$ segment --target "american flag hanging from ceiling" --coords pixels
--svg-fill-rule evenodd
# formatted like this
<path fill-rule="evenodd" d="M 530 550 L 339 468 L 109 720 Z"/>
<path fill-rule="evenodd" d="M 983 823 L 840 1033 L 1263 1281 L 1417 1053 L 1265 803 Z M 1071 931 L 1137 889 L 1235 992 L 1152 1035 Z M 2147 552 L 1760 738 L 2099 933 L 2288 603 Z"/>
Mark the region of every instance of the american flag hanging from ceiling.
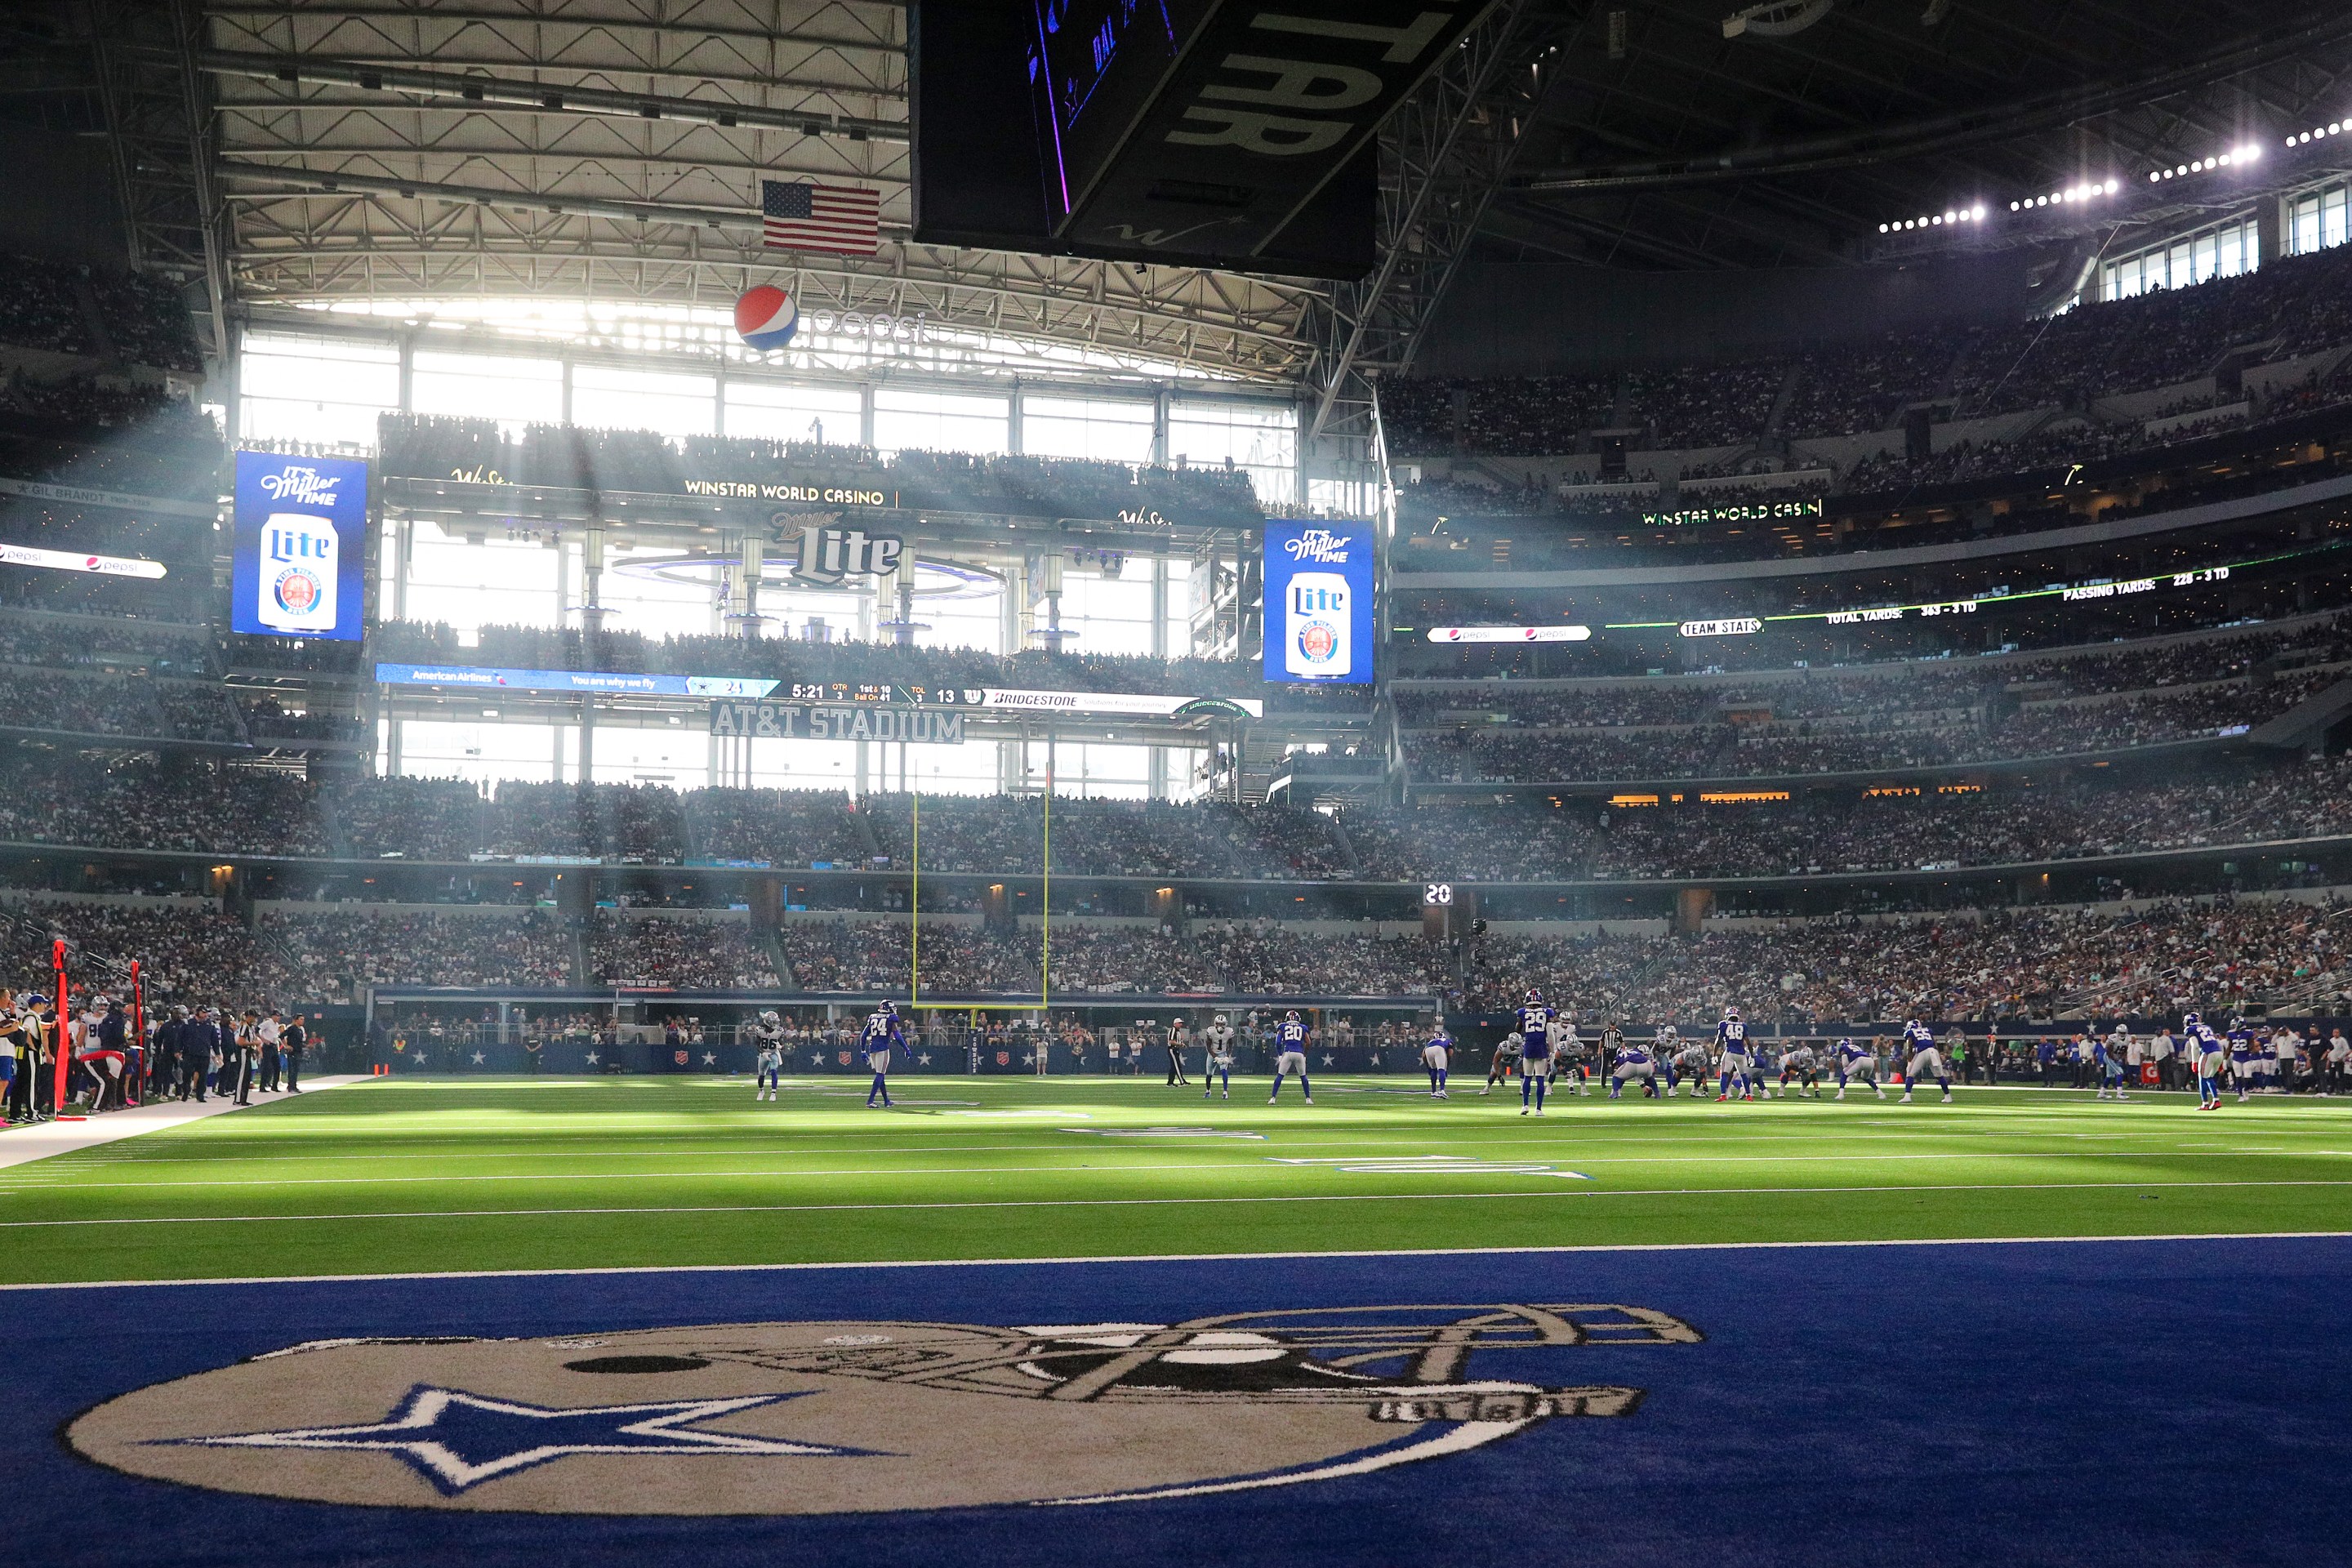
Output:
<path fill-rule="evenodd" d="M 795 182 L 761 180 L 763 243 L 766 247 L 871 256 L 878 251 L 879 192 L 876 190 Z"/>

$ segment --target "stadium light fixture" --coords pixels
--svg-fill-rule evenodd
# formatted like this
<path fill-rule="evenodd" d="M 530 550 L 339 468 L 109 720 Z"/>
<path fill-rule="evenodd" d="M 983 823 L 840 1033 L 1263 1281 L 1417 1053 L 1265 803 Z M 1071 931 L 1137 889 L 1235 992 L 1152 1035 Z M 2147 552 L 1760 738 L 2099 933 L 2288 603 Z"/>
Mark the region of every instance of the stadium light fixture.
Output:
<path fill-rule="evenodd" d="M 2291 148 L 2342 134 L 2349 121 L 2336 121 L 2287 136 L 2284 141 L 2284 146 Z"/>
<path fill-rule="evenodd" d="M 2073 205 L 2118 194 L 2121 188 L 2121 180 L 2112 178 L 2105 180 L 2093 180 L 2044 195 L 2038 195 L 2012 202 L 2010 208 L 2012 212 L 2054 205 Z"/>
<path fill-rule="evenodd" d="M 1890 221 L 1879 224 L 1878 230 L 1882 235 L 1928 227 L 1979 223 L 1985 219 L 1989 208 L 1979 203 L 1970 206 L 1948 209 L 1941 214 L 1929 214 L 1915 218 Z"/>
<path fill-rule="evenodd" d="M 2221 153 L 2176 165 L 2172 168 L 2152 171 L 2148 177 L 2151 183 L 2248 164 L 2260 160 L 2263 151 L 2258 143 L 2246 143 Z"/>

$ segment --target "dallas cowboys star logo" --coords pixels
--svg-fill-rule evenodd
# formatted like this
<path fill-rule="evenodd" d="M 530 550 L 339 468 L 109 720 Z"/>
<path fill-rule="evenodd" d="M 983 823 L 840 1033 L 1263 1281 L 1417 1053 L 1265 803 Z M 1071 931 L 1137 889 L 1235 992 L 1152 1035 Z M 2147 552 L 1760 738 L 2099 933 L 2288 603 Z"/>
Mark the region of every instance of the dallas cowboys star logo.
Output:
<path fill-rule="evenodd" d="M 930 1064 L 931 1058 L 929 1054 L 921 1054 L 917 1057 L 917 1065 L 927 1067 Z"/>
<path fill-rule="evenodd" d="M 803 1395 L 789 1394 L 554 1409 L 419 1384 L 384 1421 L 372 1424 L 218 1436 L 172 1440 L 188 1446 L 280 1449 L 382 1451 L 401 1457 L 447 1497 L 457 1495 L 493 1479 L 574 1455 L 647 1454 L 820 1457 L 866 1456 L 871 1450 L 686 1429 L 688 1424 Z"/>
<path fill-rule="evenodd" d="M 593 1052 L 586 1053 L 585 1059 L 586 1065 L 593 1067 L 599 1064 L 599 1053 Z"/>
<path fill-rule="evenodd" d="M 471 1060 L 476 1065 L 484 1065 L 487 1059 L 485 1053 L 478 1051 L 472 1054 Z"/>

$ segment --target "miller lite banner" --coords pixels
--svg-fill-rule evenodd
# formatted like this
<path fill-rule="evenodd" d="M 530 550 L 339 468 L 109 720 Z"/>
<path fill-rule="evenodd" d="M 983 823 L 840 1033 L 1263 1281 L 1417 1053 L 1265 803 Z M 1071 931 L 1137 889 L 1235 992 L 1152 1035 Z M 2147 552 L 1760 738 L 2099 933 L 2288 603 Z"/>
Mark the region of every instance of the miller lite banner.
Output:
<path fill-rule="evenodd" d="M 1264 658 L 1265 679 L 1272 682 L 1369 684 L 1373 681 L 1374 540 L 1370 523 L 1268 520 L 1264 534 Z"/>
<path fill-rule="evenodd" d="M 366 559 L 367 464 L 362 460 L 287 456 L 239 450 L 236 461 L 232 626 L 236 632 L 284 637 L 358 640 L 363 636 L 363 585 Z"/>

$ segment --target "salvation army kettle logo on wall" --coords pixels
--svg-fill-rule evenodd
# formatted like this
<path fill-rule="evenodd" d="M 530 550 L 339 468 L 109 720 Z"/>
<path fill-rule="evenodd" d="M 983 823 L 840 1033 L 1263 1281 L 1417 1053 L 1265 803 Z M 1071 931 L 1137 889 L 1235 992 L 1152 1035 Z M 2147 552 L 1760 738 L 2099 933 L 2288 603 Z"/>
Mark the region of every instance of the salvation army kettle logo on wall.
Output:
<path fill-rule="evenodd" d="M 358 1505 L 555 1514 L 815 1514 L 1005 1505 L 1099 1505 L 1316 1483 L 1469 1451 L 1559 1418 L 1632 1415 L 1643 1389 L 1559 1378 L 1616 1364 L 1612 1348 L 1700 1343 L 1696 1328 L 1662 1311 L 1612 1303 L 1313 1309 L 1225 1313 L 1178 1322 L 1000 1327 L 938 1322 L 790 1321 L 683 1327 L 537 1340 L 337 1340 L 299 1346 L 125 1394 L 76 1419 L 66 1438 L 81 1456 L 120 1471 L 210 1489 Z"/>

